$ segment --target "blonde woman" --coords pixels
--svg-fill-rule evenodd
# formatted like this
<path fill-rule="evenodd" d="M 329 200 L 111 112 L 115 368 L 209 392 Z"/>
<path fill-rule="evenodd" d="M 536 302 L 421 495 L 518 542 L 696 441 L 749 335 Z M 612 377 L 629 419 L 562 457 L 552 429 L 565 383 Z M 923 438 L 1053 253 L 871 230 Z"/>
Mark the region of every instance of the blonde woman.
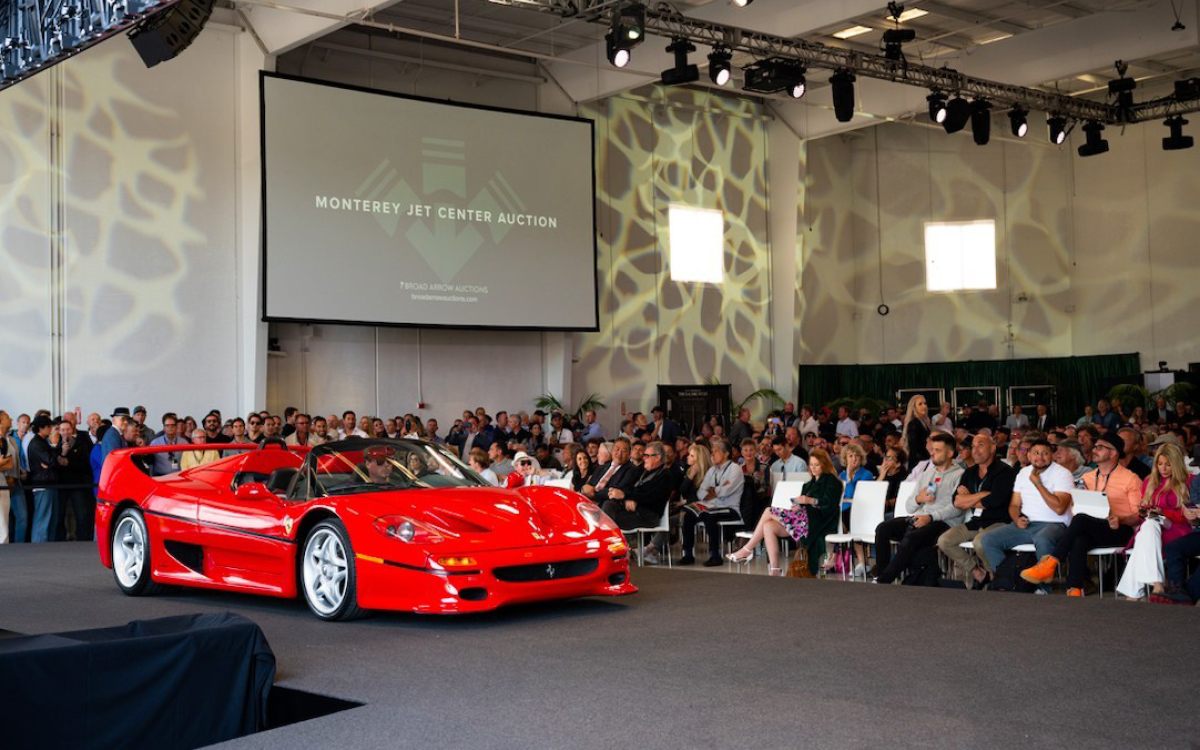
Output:
<path fill-rule="evenodd" d="M 1150 586 L 1152 594 L 1162 594 L 1164 578 L 1163 546 L 1188 534 L 1192 528 L 1183 513 L 1183 505 L 1189 496 L 1189 484 L 1191 480 L 1182 451 L 1175 444 L 1162 444 L 1155 453 L 1153 470 L 1145 482 L 1139 513 L 1143 518 L 1135 533 L 1128 562 L 1117 588 L 1118 592 L 1132 599 L 1139 599 L 1146 595 L 1146 588 Z"/>
<path fill-rule="evenodd" d="M 924 395 L 915 395 L 909 399 L 902 429 L 901 446 L 907 452 L 909 459 L 908 467 L 910 471 L 918 464 L 929 459 L 927 441 L 932 432 L 932 426 L 928 413 L 928 405 Z"/>
<path fill-rule="evenodd" d="M 843 447 L 839 457 L 845 469 L 837 475 L 844 487 L 841 505 L 842 520 L 845 528 L 849 530 L 850 524 L 849 514 L 857 483 L 861 481 L 872 481 L 875 477 L 865 468 L 866 456 L 864 449 L 857 443 L 850 443 Z M 854 548 L 857 564 L 853 572 L 853 577 L 866 576 L 865 551 L 863 543 L 855 543 Z M 829 544 L 826 550 L 828 561 L 834 561 L 833 545 Z M 830 566 L 826 566 L 827 573 Z"/>

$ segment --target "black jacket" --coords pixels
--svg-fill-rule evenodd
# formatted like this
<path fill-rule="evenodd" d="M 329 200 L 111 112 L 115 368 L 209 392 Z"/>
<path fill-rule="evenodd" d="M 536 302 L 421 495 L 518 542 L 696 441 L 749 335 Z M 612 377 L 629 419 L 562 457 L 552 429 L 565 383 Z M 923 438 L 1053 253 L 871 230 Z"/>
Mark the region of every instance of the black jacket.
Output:
<path fill-rule="evenodd" d="M 594 502 L 601 504 L 609 499 L 608 490 L 612 488 L 617 488 L 628 494 L 631 488 L 640 476 L 641 468 L 635 465 L 631 461 L 627 461 L 614 472 L 603 489 L 597 489 L 595 493 Z M 612 463 L 601 467 L 594 477 L 597 483 L 607 473 Z"/>
<path fill-rule="evenodd" d="M 666 467 L 661 467 L 653 472 L 647 473 L 643 472 L 631 487 L 626 490 L 625 494 L 626 500 L 635 500 L 639 511 L 643 510 L 656 517 L 661 517 L 674 488 L 674 483 L 671 470 Z"/>
<path fill-rule="evenodd" d="M 28 481 L 34 485 L 50 485 L 56 483 L 58 478 L 58 465 L 54 449 L 45 438 L 35 434 L 28 447 L 27 454 L 29 468 Z"/>

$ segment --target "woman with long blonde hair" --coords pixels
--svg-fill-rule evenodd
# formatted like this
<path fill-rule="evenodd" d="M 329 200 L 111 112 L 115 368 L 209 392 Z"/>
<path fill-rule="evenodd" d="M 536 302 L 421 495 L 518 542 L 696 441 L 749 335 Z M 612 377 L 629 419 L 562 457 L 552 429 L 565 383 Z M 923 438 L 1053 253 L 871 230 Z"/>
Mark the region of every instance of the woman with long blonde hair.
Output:
<path fill-rule="evenodd" d="M 932 431 L 932 426 L 928 413 L 928 404 L 925 396 L 919 394 L 911 397 L 908 403 L 902 428 L 901 445 L 908 455 L 909 463 L 907 468 L 911 471 L 917 464 L 929 459 L 927 441 Z"/>
<path fill-rule="evenodd" d="M 1146 595 L 1146 587 L 1151 587 L 1152 594 L 1162 594 L 1164 578 L 1163 546 L 1189 533 L 1192 528 L 1183 513 L 1183 504 L 1189 496 L 1189 484 L 1192 478 L 1188 472 L 1182 451 L 1178 446 L 1169 443 L 1161 445 L 1155 453 L 1153 470 L 1144 482 L 1144 493 L 1138 512 L 1143 518 L 1135 533 L 1128 562 L 1117 588 L 1118 592 L 1132 599 L 1139 599 Z"/>

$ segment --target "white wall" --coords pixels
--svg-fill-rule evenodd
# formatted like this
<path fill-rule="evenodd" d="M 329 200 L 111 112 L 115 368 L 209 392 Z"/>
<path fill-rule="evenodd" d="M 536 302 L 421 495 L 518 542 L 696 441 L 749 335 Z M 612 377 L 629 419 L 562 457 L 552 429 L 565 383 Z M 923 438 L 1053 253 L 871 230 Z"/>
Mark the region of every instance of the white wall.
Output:
<path fill-rule="evenodd" d="M 1077 136 L 1062 148 L 999 138 L 980 148 L 965 134 L 949 136 L 937 129 L 893 123 L 850 136 L 810 142 L 810 241 L 804 250 L 801 363 L 883 363 L 1085 355 L 1139 351 L 1147 369 L 1163 358 L 1178 368 L 1200 359 L 1197 330 L 1186 313 L 1200 277 L 1190 259 L 1198 224 L 1194 200 L 1200 151 L 1162 153 L 1159 142 L 1166 129 L 1155 123 L 1129 127 L 1124 136 L 1109 128 L 1110 153 L 1085 159 L 1076 156 Z M 925 291 L 923 233 L 924 221 L 993 218 L 997 221 L 997 290 L 934 295 Z M 892 308 L 885 318 L 874 312 L 882 300 Z"/>

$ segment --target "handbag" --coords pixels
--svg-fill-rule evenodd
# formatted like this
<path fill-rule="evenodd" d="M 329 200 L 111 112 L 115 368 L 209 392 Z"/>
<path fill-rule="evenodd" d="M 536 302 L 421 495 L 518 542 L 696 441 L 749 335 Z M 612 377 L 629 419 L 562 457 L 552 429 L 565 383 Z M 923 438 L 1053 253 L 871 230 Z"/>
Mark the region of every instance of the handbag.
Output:
<path fill-rule="evenodd" d="M 808 565 L 807 550 L 803 547 L 799 547 L 796 552 L 786 571 L 786 577 L 797 578 L 815 578 Z"/>

